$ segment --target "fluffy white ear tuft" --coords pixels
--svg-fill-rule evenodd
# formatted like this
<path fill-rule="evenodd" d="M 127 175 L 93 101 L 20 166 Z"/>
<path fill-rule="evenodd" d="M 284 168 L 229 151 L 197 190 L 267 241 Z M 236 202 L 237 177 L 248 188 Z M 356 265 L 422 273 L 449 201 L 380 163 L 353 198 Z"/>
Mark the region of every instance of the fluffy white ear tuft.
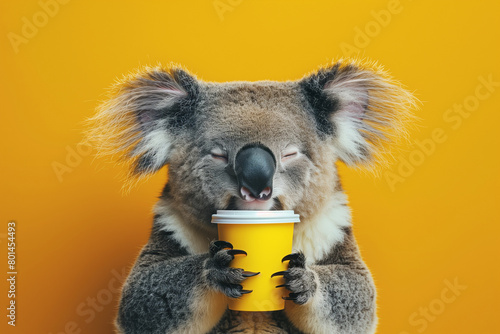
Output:
<path fill-rule="evenodd" d="M 332 135 L 338 158 L 350 165 L 361 163 L 371 163 L 376 154 L 384 151 L 384 142 L 402 137 L 406 134 L 406 127 L 414 117 L 411 110 L 415 108 L 417 100 L 379 66 L 373 63 L 350 60 L 340 60 L 332 65 L 322 69 L 303 80 L 302 84 L 308 94 L 316 94 L 313 107 L 327 109 L 320 111 L 320 116 L 316 115 L 317 119 L 323 117 L 329 121 L 326 132 Z M 326 102 L 318 103 L 320 99 L 326 99 Z"/>
<path fill-rule="evenodd" d="M 193 112 L 189 109 L 193 104 L 186 101 L 195 98 L 197 90 L 196 80 L 183 70 L 177 67 L 164 68 L 160 67 L 151 68 L 146 67 L 119 80 L 111 89 L 109 98 L 98 107 L 96 115 L 88 120 L 88 127 L 87 138 L 97 146 L 99 155 L 118 155 L 122 162 L 132 165 L 131 175 L 139 176 L 155 172 L 168 163 L 169 155 L 173 141 L 173 135 L 181 128 L 186 128 L 192 120 Z"/>

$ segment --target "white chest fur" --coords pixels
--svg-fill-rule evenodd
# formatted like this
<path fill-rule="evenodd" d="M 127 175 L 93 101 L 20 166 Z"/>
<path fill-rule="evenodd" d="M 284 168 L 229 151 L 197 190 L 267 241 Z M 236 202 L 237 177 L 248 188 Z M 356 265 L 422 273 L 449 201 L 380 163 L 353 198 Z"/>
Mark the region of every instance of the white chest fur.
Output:
<path fill-rule="evenodd" d="M 182 246 L 191 254 L 199 254 L 208 252 L 210 241 L 217 239 L 216 228 L 212 231 L 204 230 L 198 226 L 193 225 L 183 221 L 168 205 L 160 200 L 155 207 L 154 212 L 160 216 L 157 223 L 162 225 L 162 230 L 173 232 L 173 236 L 177 241 Z"/>
<path fill-rule="evenodd" d="M 337 191 L 327 203 L 322 211 L 313 216 L 309 219 L 296 224 L 294 233 L 293 248 L 294 252 L 299 251 L 304 253 L 308 263 L 313 263 L 321 259 L 329 253 L 336 244 L 343 241 L 344 235 L 343 227 L 347 227 L 351 225 L 351 215 L 349 207 L 347 205 L 347 199 L 345 194 Z"/>

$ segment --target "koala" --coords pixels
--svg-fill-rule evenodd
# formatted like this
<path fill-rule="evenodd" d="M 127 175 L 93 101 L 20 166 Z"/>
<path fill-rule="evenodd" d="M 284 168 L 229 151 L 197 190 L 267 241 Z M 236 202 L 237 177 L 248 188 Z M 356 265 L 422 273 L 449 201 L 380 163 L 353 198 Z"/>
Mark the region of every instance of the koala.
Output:
<path fill-rule="evenodd" d="M 295 81 L 278 82 L 270 81 L 213 83 L 200 80 L 178 65 L 145 67 L 119 81 L 114 87 L 108 100 L 101 105 L 93 118 L 89 135 L 103 153 L 121 157 L 129 165 L 131 178 L 150 175 L 168 165 L 168 179 L 155 206 L 149 241 L 142 249 L 123 287 L 115 324 L 118 333 L 134 334 L 157 333 L 326 333 L 349 334 L 374 333 L 377 325 L 375 286 L 369 270 L 362 259 L 352 230 L 350 209 L 337 172 L 337 163 L 370 167 L 377 160 L 387 141 L 402 136 L 415 104 L 415 98 L 379 66 L 374 63 L 346 59 L 333 62 Z M 284 311 L 262 312 L 238 312 L 227 309 L 227 301 L 253 291 L 243 289 L 241 282 L 257 273 L 229 266 L 235 255 L 244 256 L 246 250 L 236 249 L 227 240 L 218 240 L 216 225 L 211 223 L 211 216 L 218 210 L 291 210 L 300 215 L 301 222 L 295 225 L 292 254 L 283 254 L 283 261 L 289 261 L 287 270 L 275 274 L 283 277 L 287 293 Z"/>

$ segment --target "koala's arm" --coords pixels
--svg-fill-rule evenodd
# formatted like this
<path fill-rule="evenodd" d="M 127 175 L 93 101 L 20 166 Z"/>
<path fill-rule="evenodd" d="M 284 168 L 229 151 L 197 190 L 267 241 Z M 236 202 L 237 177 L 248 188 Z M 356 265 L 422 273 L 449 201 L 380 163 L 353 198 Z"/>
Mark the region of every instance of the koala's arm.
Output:
<path fill-rule="evenodd" d="M 240 270 L 227 267 L 228 263 L 241 251 L 229 249 L 230 245 L 221 241 L 215 241 L 210 244 L 210 253 L 191 255 L 175 241 L 170 232 L 162 231 L 155 225 L 148 243 L 141 252 L 132 271 L 123 286 L 118 315 L 115 323 L 119 333 L 131 334 L 162 333 L 205 333 L 215 326 L 225 312 L 227 304 L 227 296 L 237 297 L 246 292 L 238 285 L 244 278 L 245 273 Z"/>
<path fill-rule="evenodd" d="M 328 256 L 312 265 L 306 265 L 304 256 L 291 256 L 289 268 L 284 274 L 287 287 L 291 292 L 286 303 L 285 313 L 294 326 L 305 333 L 311 333 L 366 334 L 375 332 L 377 320 L 376 315 L 376 290 L 370 272 L 362 260 L 350 228 L 348 228 L 343 242 L 334 248 Z"/>

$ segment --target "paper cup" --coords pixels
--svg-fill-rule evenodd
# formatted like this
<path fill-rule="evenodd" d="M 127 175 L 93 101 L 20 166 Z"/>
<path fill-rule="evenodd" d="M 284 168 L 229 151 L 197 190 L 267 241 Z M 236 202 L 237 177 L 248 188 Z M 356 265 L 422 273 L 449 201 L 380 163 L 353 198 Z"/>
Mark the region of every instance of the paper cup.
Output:
<path fill-rule="evenodd" d="M 260 272 L 259 275 L 245 279 L 242 284 L 244 289 L 254 291 L 237 299 L 231 298 L 228 306 L 230 310 L 244 311 L 272 311 L 284 309 L 284 301 L 282 297 L 287 294 L 286 288 L 275 288 L 285 282 L 282 276 L 270 278 L 273 273 L 287 269 L 287 263 L 280 262 L 284 256 L 292 252 L 293 230 L 294 224 L 300 222 L 299 216 L 292 211 L 284 210 L 278 211 L 219 210 L 212 218 L 212 223 L 218 224 L 218 232 L 219 240 L 230 242 L 235 249 L 241 249 L 247 252 L 247 256 L 236 255 L 230 266 L 236 268 L 242 268 L 247 271 Z"/>

